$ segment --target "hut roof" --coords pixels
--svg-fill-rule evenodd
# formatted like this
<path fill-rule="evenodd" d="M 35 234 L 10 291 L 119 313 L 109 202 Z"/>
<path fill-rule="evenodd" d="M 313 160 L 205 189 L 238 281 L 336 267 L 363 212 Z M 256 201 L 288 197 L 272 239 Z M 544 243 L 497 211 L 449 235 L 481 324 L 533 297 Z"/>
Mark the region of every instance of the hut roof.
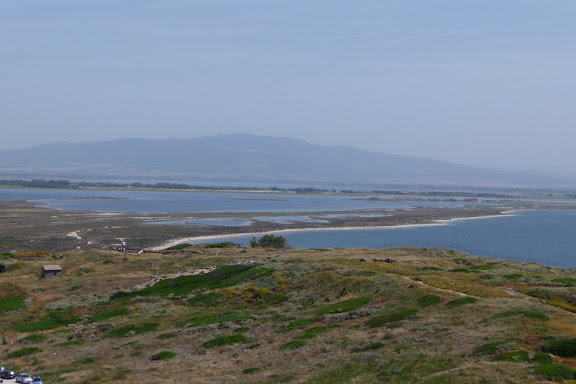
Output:
<path fill-rule="evenodd" d="M 42 267 L 43 269 L 48 271 L 49 270 L 51 271 L 56 270 L 60 271 L 63 269 L 58 265 L 43 265 Z"/>

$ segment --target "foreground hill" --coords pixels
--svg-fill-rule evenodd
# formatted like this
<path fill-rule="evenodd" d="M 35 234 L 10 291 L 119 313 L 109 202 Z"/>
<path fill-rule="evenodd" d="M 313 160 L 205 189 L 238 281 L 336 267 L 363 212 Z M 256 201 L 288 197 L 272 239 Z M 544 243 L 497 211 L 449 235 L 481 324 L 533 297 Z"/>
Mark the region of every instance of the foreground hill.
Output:
<path fill-rule="evenodd" d="M 147 140 L 143 139 L 132 139 L 79 143 L 57 143 L 22 149 L 0 151 L 0 175 L 21 177 L 106 178 L 116 177 L 132 179 L 140 177 L 161 180 L 187 180 L 221 183 L 228 182 L 245 183 L 300 183 L 392 185 L 397 184 L 449 186 L 514 187 L 535 187 L 560 188 L 576 186 L 576 181 L 541 175 L 496 172 L 443 161 L 406 156 L 390 155 L 341 146 L 333 147 L 315 145 L 298 140 L 238 134 L 188 139 Z"/>
<path fill-rule="evenodd" d="M 92 250 L 53 254 L 28 252 L 1 255 L 9 270 L 0 276 L 0 333 L 8 338 L 0 351 L 2 366 L 50 378 L 56 364 L 58 383 L 169 382 L 226 383 L 537 383 L 574 378 L 576 364 L 574 271 L 464 255 L 455 251 L 409 248 L 385 250 L 319 250 L 241 248 L 232 244 L 208 244 L 160 253 L 128 254 Z M 65 270 L 63 279 L 40 279 L 39 272 L 42 264 L 59 264 Z"/>

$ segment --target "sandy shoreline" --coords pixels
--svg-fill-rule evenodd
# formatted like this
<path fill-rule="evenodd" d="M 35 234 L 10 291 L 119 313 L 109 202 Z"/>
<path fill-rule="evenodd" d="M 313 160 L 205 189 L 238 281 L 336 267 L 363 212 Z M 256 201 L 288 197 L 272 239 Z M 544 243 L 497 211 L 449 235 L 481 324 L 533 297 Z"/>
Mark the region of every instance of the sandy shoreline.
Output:
<path fill-rule="evenodd" d="M 174 239 L 159 246 L 148 248 L 151 251 L 160 251 L 170 247 L 194 241 L 215 240 L 227 238 L 234 238 L 250 236 L 260 236 L 268 234 L 272 234 L 298 232 L 327 231 L 346 230 L 370 230 L 414 227 L 429 226 L 439 226 L 446 225 L 450 222 L 465 220 L 471 220 L 491 218 L 511 216 L 517 210 L 510 210 L 508 211 L 504 211 L 499 215 L 493 215 L 469 217 L 436 220 L 432 223 L 396 225 L 383 226 L 345 227 L 306 228 L 283 229 L 263 232 L 251 232 L 232 234 L 211 235 Z"/>

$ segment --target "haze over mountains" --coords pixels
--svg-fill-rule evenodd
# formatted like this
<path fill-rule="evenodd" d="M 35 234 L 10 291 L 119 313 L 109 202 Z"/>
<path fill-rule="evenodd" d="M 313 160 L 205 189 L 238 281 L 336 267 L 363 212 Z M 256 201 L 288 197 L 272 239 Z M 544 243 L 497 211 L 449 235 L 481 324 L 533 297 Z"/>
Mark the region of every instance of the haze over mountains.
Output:
<path fill-rule="evenodd" d="M 26 148 L 0 151 L 0 177 L 80 178 L 97 180 L 114 179 L 150 179 L 192 182 L 236 183 L 281 183 L 359 185 L 423 185 L 446 186 L 546 188 L 576 188 L 576 180 L 571 178 L 524 172 L 507 172 L 495 171 L 431 159 L 378 153 L 345 146 L 321 146 L 294 139 L 238 134 L 230 134 L 187 139 L 128 139 L 75 143 L 62 142 Z"/>

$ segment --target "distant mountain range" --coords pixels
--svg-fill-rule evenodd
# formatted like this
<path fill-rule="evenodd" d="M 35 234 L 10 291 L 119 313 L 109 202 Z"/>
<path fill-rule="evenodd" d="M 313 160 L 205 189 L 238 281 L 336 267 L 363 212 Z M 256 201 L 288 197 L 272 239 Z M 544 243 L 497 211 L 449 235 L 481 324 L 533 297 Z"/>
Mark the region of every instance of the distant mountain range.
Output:
<path fill-rule="evenodd" d="M 76 143 L 60 142 L 26 148 L 0 151 L 0 177 L 10 177 L 77 178 L 99 180 L 108 179 L 135 179 L 139 178 L 174 181 L 228 183 L 254 183 L 366 185 L 409 185 L 540 188 L 576 188 L 576 180 L 536 173 L 500 172 L 431 159 L 378 153 L 345 146 L 321 146 L 294 139 L 259 136 L 244 134 L 229 134 L 187 139 L 127 139 Z"/>

